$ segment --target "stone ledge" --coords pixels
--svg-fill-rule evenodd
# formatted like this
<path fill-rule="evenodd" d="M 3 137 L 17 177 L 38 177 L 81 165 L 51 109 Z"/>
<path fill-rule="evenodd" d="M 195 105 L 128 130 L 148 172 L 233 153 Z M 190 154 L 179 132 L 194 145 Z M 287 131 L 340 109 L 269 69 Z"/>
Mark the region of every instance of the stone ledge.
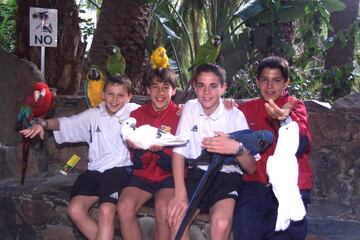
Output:
<path fill-rule="evenodd" d="M 20 187 L 18 178 L 5 179 L 0 181 L 0 224 L 0 239 L 49 239 L 45 237 L 54 232 L 58 232 L 57 236 L 50 238 L 55 240 L 65 239 L 61 236 L 67 236 L 66 239 L 84 239 L 72 224 L 67 215 L 67 208 L 70 189 L 78 174 L 72 173 L 67 176 L 60 175 L 31 177 L 27 178 L 24 185 Z M 351 208 L 347 205 L 332 201 L 321 199 L 313 198 L 308 212 L 309 226 L 309 234 L 306 240 L 341 240 L 345 239 L 350 240 L 357 240 L 360 235 L 360 222 L 355 220 L 351 221 L 347 220 L 347 215 L 351 213 Z M 138 219 L 143 232 L 144 239 L 152 239 L 154 226 L 154 210 L 152 206 L 146 205 L 139 210 Z M 191 229 L 191 239 L 198 240 L 209 239 L 207 234 L 209 219 L 209 215 L 205 214 L 201 214 L 196 219 Z M 117 219 L 116 222 L 116 235 L 115 239 L 121 239 Z M 96 218 L 98 209 L 95 207 L 89 213 Z M 29 236 L 25 238 L 18 236 Z"/>
<path fill-rule="evenodd" d="M 143 206 L 142 206 L 137 214 L 141 216 L 142 215 L 154 217 L 155 215 L 155 210 L 153 206 L 149 206 L 148 204 Z M 196 217 L 196 221 L 202 222 L 205 223 L 209 223 L 210 217 L 209 219 L 209 214 L 200 214 Z"/>

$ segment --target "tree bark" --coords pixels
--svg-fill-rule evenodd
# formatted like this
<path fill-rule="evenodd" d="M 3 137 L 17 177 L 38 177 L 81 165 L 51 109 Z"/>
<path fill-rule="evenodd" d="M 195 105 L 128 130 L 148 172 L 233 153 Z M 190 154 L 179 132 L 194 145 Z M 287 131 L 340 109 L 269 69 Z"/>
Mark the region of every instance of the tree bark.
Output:
<path fill-rule="evenodd" d="M 45 77 L 50 87 L 56 88 L 59 94 L 74 94 L 78 91 L 81 78 L 81 74 L 80 70 L 82 49 L 81 34 L 79 26 L 78 14 L 78 10 L 74 1 L 46 0 L 33 0 L 23 1 L 17 0 L 18 8 L 16 14 L 16 55 L 31 61 L 35 63 L 40 69 L 40 47 L 29 47 L 29 7 L 49 8 L 58 9 L 58 42 L 56 48 L 46 48 L 45 53 Z"/>
<path fill-rule="evenodd" d="M 325 63 L 325 70 L 329 70 L 333 68 L 339 69 L 342 71 L 342 75 L 341 79 L 337 80 L 333 74 L 328 75 L 323 81 L 323 89 L 321 93 L 321 97 L 324 101 L 330 97 L 334 100 L 344 96 L 350 93 L 352 84 L 348 77 L 351 77 L 351 73 L 349 71 L 352 67 L 353 62 L 354 58 L 355 36 L 352 32 L 348 38 L 344 47 L 343 48 L 340 40 L 336 39 L 336 33 L 340 30 L 347 30 L 354 23 L 355 23 L 358 16 L 359 4 L 359 0 L 341 0 L 347 6 L 343 11 L 339 12 L 335 12 L 331 13 L 330 20 L 330 24 L 332 25 L 334 32 L 329 32 L 328 37 L 335 37 L 335 41 L 333 47 L 328 50 L 326 54 Z"/>
<path fill-rule="evenodd" d="M 147 59 L 145 55 L 145 40 L 148 34 L 150 19 L 150 14 L 153 6 L 149 4 L 139 4 L 134 1 L 128 0 L 104 0 L 102 4 L 96 31 L 93 40 L 89 55 L 91 64 L 95 64 L 100 65 L 104 70 L 107 56 L 106 50 L 108 46 L 117 45 L 120 49 L 126 60 L 126 68 L 125 72 L 131 80 L 133 84 L 133 94 L 144 94 L 144 88 L 143 79 L 146 73 L 146 67 Z"/>

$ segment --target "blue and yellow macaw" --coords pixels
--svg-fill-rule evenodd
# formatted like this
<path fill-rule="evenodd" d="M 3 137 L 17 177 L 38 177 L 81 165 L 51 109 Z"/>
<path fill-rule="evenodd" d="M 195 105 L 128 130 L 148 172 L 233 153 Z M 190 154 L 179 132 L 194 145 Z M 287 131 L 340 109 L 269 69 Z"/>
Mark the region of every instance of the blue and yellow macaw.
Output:
<path fill-rule="evenodd" d="M 87 75 L 87 79 L 84 82 L 84 89 L 86 104 L 87 108 L 91 108 L 96 106 L 103 101 L 102 97 L 104 85 L 105 85 L 105 80 L 104 75 L 98 65 L 92 65 Z"/>

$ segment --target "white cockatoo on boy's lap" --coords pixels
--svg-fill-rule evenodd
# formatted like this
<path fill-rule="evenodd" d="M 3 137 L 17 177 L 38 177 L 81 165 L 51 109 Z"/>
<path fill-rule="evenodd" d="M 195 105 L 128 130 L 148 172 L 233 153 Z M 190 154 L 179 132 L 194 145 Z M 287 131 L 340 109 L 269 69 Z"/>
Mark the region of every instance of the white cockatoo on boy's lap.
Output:
<path fill-rule="evenodd" d="M 297 152 L 299 145 L 299 127 L 297 123 L 292 121 L 281 127 L 280 126 L 278 140 L 274 154 L 270 156 L 267 162 L 267 174 L 269 177 L 269 182 L 271 183 L 273 191 L 279 203 L 278 210 L 278 214 L 276 224 L 275 231 L 283 231 L 287 229 L 291 221 L 299 221 L 303 219 L 306 213 L 306 211 L 302 200 L 298 186 L 298 162 L 295 154 Z"/>
<path fill-rule="evenodd" d="M 144 150 L 149 149 L 150 145 L 168 146 L 172 146 L 186 144 L 189 140 L 182 136 L 175 136 L 159 128 L 156 128 L 149 125 L 143 125 L 137 128 L 136 125 L 136 119 L 131 117 L 121 122 L 121 134 L 124 141 L 129 140 L 133 143 L 138 147 Z"/>

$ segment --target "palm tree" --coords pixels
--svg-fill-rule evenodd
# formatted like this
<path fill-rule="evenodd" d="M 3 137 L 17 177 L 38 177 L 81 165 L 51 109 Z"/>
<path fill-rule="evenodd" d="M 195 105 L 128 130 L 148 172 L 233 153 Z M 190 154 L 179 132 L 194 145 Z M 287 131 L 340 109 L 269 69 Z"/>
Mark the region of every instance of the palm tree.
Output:
<path fill-rule="evenodd" d="M 119 46 L 126 60 L 127 67 L 125 72 L 133 82 L 134 92 L 138 94 L 143 93 L 143 86 L 142 82 L 145 75 L 146 56 L 145 53 L 145 41 L 148 34 L 152 4 L 143 4 L 130 0 L 104 0 L 101 6 L 101 8 L 98 22 L 89 54 L 90 60 L 92 64 L 97 64 L 104 67 L 107 55 L 106 50 L 108 46 L 113 45 Z"/>

